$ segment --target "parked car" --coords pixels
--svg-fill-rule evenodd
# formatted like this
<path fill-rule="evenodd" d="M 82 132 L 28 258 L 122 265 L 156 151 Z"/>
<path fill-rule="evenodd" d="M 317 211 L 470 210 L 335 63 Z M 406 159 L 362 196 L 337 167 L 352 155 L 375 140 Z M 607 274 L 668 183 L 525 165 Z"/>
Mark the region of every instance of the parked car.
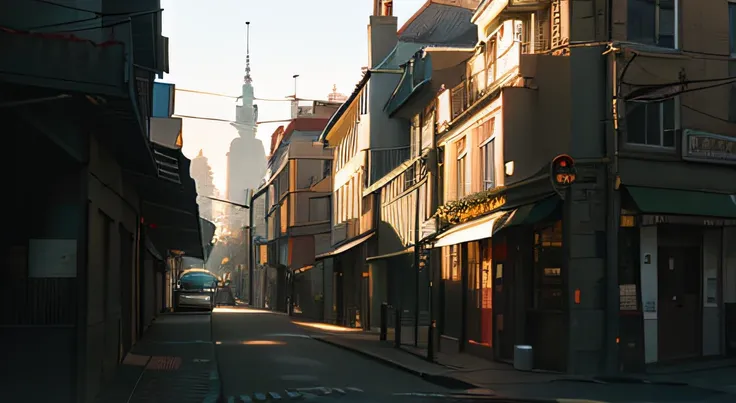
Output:
<path fill-rule="evenodd" d="M 182 273 L 176 285 L 175 296 L 175 310 L 178 311 L 184 309 L 201 309 L 211 311 L 215 305 L 215 296 L 218 285 L 218 277 L 213 273 L 203 269 L 190 269 Z"/>

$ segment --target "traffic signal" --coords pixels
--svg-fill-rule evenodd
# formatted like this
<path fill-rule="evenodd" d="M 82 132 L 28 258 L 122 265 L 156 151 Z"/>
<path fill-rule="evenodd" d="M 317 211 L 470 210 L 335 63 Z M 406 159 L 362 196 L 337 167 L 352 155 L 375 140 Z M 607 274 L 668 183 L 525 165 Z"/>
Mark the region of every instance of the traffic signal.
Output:
<path fill-rule="evenodd" d="M 557 187 L 567 187 L 576 181 L 576 172 L 573 158 L 565 154 L 563 154 L 556 157 L 552 160 L 550 172 L 553 184 Z"/>

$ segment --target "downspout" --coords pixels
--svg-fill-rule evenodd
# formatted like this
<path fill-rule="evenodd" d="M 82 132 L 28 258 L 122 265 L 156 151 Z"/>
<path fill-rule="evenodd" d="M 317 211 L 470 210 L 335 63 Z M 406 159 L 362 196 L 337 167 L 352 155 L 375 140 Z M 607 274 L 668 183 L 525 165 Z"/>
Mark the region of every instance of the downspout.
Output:
<path fill-rule="evenodd" d="M 612 163 L 608 166 L 606 178 L 607 199 L 607 226 L 606 287 L 606 321 L 604 346 L 605 350 L 604 368 L 606 373 L 615 374 L 621 372 L 621 364 L 619 360 L 620 347 L 619 300 L 618 251 L 619 244 L 620 210 L 620 202 L 618 189 L 619 153 L 619 126 L 618 77 L 617 50 L 611 46 L 605 54 L 606 79 L 605 92 L 606 99 L 605 106 L 605 117 L 608 122 L 604 129 L 608 134 L 606 144 L 606 154 Z M 609 16 L 611 12 L 611 2 L 608 6 Z"/>

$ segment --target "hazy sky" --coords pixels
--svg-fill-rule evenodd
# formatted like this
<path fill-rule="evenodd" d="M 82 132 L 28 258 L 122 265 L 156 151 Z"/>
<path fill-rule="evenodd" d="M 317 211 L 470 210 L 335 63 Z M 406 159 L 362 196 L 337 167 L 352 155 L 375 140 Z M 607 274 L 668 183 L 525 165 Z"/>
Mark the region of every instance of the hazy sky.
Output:
<path fill-rule="evenodd" d="M 299 74 L 297 93 L 300 98 L 325 99 L 335 83 L 339 92 L 349 95 L 360 78 L 361 67 L 367 64 L 367 30 L 368 18 L 372 11 L 373 0 L 209 0 L 162 0 L 164 35 L 170 38 L 170 73 L 162 81 L 176 84 L 177 88 L 211 92 L 229 95 L 240 95 L 245 63 L 245 21 L 251 21 L 251 64 L 256 98 L 280 99 L 293 93 L 293 74 Z M 195 119 L 184 119 L 184 153 L 192 159 L 201 148 L 213 168 L 215 185 L 223 192 L 225 186 L 226 154 L 236 131 L 227 123 Z M 182 92 L 176 92 L 176 114 L 233 120 L 235 112 L 235 101 L 227 98 Z M 289 119 L 289 102 L 273 102 L 259 101 L 259 120 Z M 394 0 L 394 11 L 400 26 L 423 4 L 425 0 Z M 280 124 L 259 124 L 258 138 L 265 141 Z"/>

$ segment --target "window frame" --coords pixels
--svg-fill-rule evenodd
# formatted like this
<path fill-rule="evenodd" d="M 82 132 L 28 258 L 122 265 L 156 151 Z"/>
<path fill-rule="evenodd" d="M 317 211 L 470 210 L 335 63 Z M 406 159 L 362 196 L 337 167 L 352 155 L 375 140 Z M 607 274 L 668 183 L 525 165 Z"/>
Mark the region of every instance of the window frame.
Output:
<path fill-rule="evenodd" d="M 661 31 L 661 12 L 662 8 L 660 2 L 668 0 L 627 0 L 627 10 L 632 9 L 631 4 L 633 2 L 641 2 L 654 1 L 654 13 L 653 30 L 652 45 L 665 48 L 674 49 L 679 49 L 679 28 L 680 20 L 679 16 L 680 10 L 680 0 L 672 0 L 673 6 L 673 20 L 672 47 L 662 46 L 660 41 Z M 629 11 L 627 11 L 627 25 L 626 32 L 627 40 L 634 42 L 639 41 L 642 39 L 649 39 L 647 38 L 631 38 L 631 35 L 629 25 Z"/>
<path fill-rule="evenodd" d="M 639 103 L 633 102 L 629 103 L 625 103 L 625 108 L 626 114 L 624 118 L 626 123 L 625 128 L 623 142 L 627 147 L 644 148 L 642 149 L 676 151 L 678 148 L 678 133 L 680 128 L 679 119 L 679 97 L 680 96 L 657 103 Z M 632 108 L 648 108 L 655 106 L 659 106 L 659 144 L 646 144 L 648 137 L 647 132 L 648 128 L 645 120 L 644 127 L 644 143 L 632 142 L 630 138 L 631 129 L 629 125 L 630 105 L 633 105 Z M 666 101 L 672 101 L 672 114 L 673 120 L 672 125 L 672 129 L 665 129 L 664 114 L 664 109 Z M 671 130 L 673 136 L 672 145 L 668 146 L 664 145 L 664 135 L 666 130 Z M 645 118 L 648 116 L 648 109 L 646 109 L 644 113 Z"/>
<path fill-rule="evenodd" d="M 495 152 L 495 137 L 492 136 L 487 139 L 479 146 L 481 149 L 481 157 L 483 169 L 482 176 L 483 190 L 488 190 L 496 187 Z M 489 166 L 488 152 L 491 152 L 490 164 Z M 489 172 L 491 177 L 489 181 L 488 176 Z M 490 166 L 490 172 L 488 171 Z"/>

